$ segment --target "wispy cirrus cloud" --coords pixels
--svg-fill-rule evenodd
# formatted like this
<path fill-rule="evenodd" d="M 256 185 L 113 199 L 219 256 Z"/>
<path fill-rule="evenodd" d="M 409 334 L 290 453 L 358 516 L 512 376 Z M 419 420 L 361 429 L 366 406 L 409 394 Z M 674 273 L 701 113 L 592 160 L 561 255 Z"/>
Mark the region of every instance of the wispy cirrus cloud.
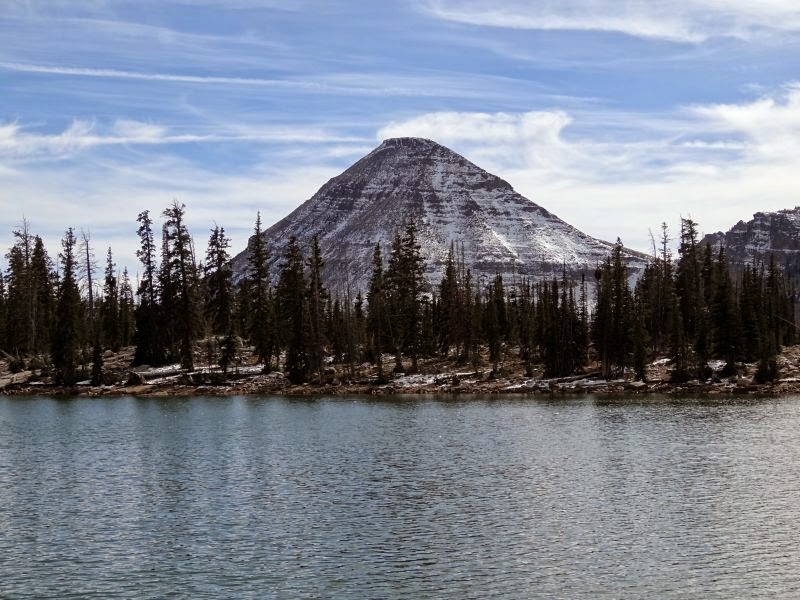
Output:
<path fill-rule="evenodd" d="M 93 148 L 105 146 L 144 146 L 197 143 L 258 143 L 299 144 L 364 143 L 365 137 L 339 134 L 319 128 L 307 127 L 272 127 L 258 126 L 246 128 L 232 124 L 213 133 L 197 133 L 175 132 L 162 125 L 126 119 L 118 119 L 110 126 L 99 126 L 95 121 L 75 120 L 63 131 L 56 133 L 42 133 L 26 129 L 18 123 L 8 123 L 0 125 L 0 156 L 11 158 L 66 158 Z"/>
<path fill-rule="evenodd" d="M 36 74 L 105 79 L 116 79 L 210 86 L 252 86 L 315 94 L 369 96 L 430 97 L 484 97 L 490 92 L 478 90 L 468 82 L 460 81 L 455 77 L 444 78 L 403 76 L 374 73 L 364 75 L 344 73 L 315 79 L 291 79 L 205 75 L 195 75 L 154 72 L 144 72 L 107 68 L 75 67 L 0 61 L 0 70 Z"/>
<path fill-rule="evenodd" d="M 245 237 L 256 210 L 263 210 L 265 223 L 279 219 L 375 144 L 374 135 L 422 135 L 439 140 L 512 182 L 520 191 L 590 233 L 647 248 L 647 228 L 690 212 L 708 229 L 724 228 L 754 211 L 791 206 L 800 194 L 797 107 L 800 97 L 792 85 L 776 90 L 780 82 L 796 77 L 796 47 L 800 45 L 800 5 L 786 0 L 624 0 L 497 0 L 401 0 L 397 2 L 294 0 L 8 0 L 0 16 L 0 76 L 4 100 L 0 116 L 0 207 L 6 216 L 0 234 L 24 212 L 49 235 L 60 235 L 65 225 L 87 226 L 121 248 L 134 242 L 134 213 L 147 208 L 159 212 L 173 196 L 187 203 L 198 237 L 212 220 Z"/>
<path fill-rule="evenodd" d="M 800 86 L 793 83 L 749 101 L 686 106 L 661 115 L 592 109 L 488 112 L 446 111 L 425 113 L 387 123 L 369 143 L 362 138 L 321 131 L 283 129 L 282 135 L 319 137 L 311 152 L 301 144 L 265 145 L 265 156 L 234 171 L 218 169 L 158 149 L 186 138 L 200 144 L 216 143 L 219 134 L 190 134 L 159 123 L 119 120 L 105 126 L 78 120 L 59 133 L 41 134 L 14 123 L 0 127 L 0 156 L 22 158 L 0 169 L 0 202 L 8 209 L 26 197 L 25 211 L 54 247 L 64 226 L 64 210 L 69 208 L 70 224 L 90 226 L 98 240 L 112 244 L 120 255 L 119 262 L 136 269 L 134 224 L 136 212 L 149 208 L 155 215 L 174 197 L 187 204 L 194 232 L 200 240 L 215 219 L 234 236 L 234 248 L 243 247 L 258 209 L 268 224 L 284 216 L 381 138 L 407 135 L 433 138 L 510 181 L 520 192 L 590 234 L 612 240 L 619 236 L 629 245 L 646 251 L 649 246 L 648 231 L 663 221 L 675 225 L 679 215 L 691 214 L 705 231 L 725 229 L 756 211 L 792 207 L 800 196 Z M 108 153 L 109 145 L 153 147 L 149 152 Z M 243 131 L 241 144 L 254 132 Z"/>
<path fill-rule="evenodd" d="M 106 12 L 130 3 L 130 0 L 8 0 L 7 10 L 26 13 L 56 9 L 82 10 L 94 13 Z M 235 10 L 274 9 L 288 11 L 298 11 L 306 9 L 315 0 L 226 0 L 224 8 L 228 10 Z M 156 4 L 163 6 L 208 6 L 217 7 L 220 3 L 215 0 L 139 0 L 137 4 L 150 5 Z"/>
<path fill-rule="evenodd" d="M 631 0 L 624 2 L 613 0 L 544 0 L 534 3 L 521 0 L 501 0 L 491 3 L 475 0 L 428 0 L 421 5 L 423 9 L 441 19 L 473 25 L 519 29 L 593 31 L 621 33 L 637 37 L 660 39 L 677 42 L 698 43 L 714 37 L 732 36 L 746 39 L 775 32 L 800 32 L 800 7 L 794 0 L 682 0 L 678 2 L 664 2 L 660 0 Z"/>
<path fill-rule="evenodd" d="M 128 79 L 135 80 L 194 84 L 259 86 L 291 88 L 322 92 L 326 90 L 333 91 L 336 89 L 321 83 L 269 78 L 239 77 L 204 75 L 190 75 L 169 73 L 143 72 L 106 68 L 76 67 L 43 65 L 13 62 L 0 62 L 0 69 L 17 72 L 69 76 L 114 79 Z M 361 91 L 357 88 L 347 91 Z"/>

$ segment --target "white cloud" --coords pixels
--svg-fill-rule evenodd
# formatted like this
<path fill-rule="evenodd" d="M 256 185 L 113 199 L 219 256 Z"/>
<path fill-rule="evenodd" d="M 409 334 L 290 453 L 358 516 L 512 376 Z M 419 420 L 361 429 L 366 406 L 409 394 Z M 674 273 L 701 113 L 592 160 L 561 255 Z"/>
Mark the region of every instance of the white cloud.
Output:
<path fill-rule="evenodd" d="M 431 138 L 455 149 L 484 168 L 507 179 L 521 193 L 589 234 L 611 240 L 620 235 L 627 244 L 645 250 L 649 247 L 648 228 L 656 229 L 662 221 L 675 225 L 680 215 L 691 214 L 707 232 L 726 228 L 758 211 L 794 207 L 800 201 L 800 86 L 792 84 L 771 95 L 746 103 L 687 107 L 659 119 L 649 115 L 618 115 L 586 112 L 569 115 L 561 111 L 522 113 L 432 113 L 393 123 L 379 131 L 379 137 L 416 136 Z"/>
<path fill-rule="evenodd" d="M 451 147 L 469 147 L 474 160 L 487 164 L 502 164 L 507 167 L 530 168 L 535 164 L 537 169 L 550 170 L 557 168 L 557 164 L 570 162 L 571 147 L 562 140 L 562 132 L 571 122 L 571 117 L 562 111 L 533 111 L 524 113 L 483 113 L 445 112 L 427 113 L 402 122 L 391 123 L 379 131 L 379 138 L 410 136 L 429 138 Z"/>
<path fill-rule="evenodd" d="M 726 228 L 760 210 L 775 210 L 800 204 L 800 87 L 790 84 L 772 94 L 744 103 L 694 106 L 661 115 L 582 110 L 511 113 L 434 112 L 390 123 L 378 131 L 379 138 L 411 135 L 435 139 L 512 183 L 519 192 L 591 235 L 612 240 L 619 236 L 631 247 L 648 250 L 648 228 L 656 229 L 663 220 L 675 228 L 679 215 L 691 214 L 706 232 Z M 7 216 L 0 247 L 8 246 L 10 226 L 26 214 L 54 252 L 65 225 L 90 228 L 98 246 L 113 244 L 119 262 L 135 270 L 135 216 L 147 208 L 156 216 L 173 197 L 185 202 L 199 249 L 204 247 L 208 227 L 216 220 L 234 237 L 233 250 L 243 249 L 256 211 L 261 210 L 266 225 L 283 217 L 349 162 L 370 149 L 363 139 L 315 129 L 220 127 L 220 134 L 184 133 L 159 123 L 122 120 L 106 125 L 80 120 L 56 134 L 38 134 L 17 123 L 0 124 L 0 157 L 13 158 L 0 161 L 0 211 Z M 267 139 L 270 135 L 284 139 L 279 149 L 266 147 L 263 161 L 227 173 L 180 158 L 161 145 L 179 139 Z M 125 152 L 123 156 L 103 150 L 109 144 L 140 144 L 150 146 L 147 152 Z M 310 154 L 302 142 L 316 139 L 321 149 Z"/>
<path fill-rule="evenodd" d="M 800 85 L 796 83 L 789 83 L 777 94 L 764 96 L 753 102 L 741 104 L 717 104 L 693 107 L 692 112 L 708 123 L 709 127 L 718 132 L 738 134 L 750 140 L 758 142 L 761 151 L 772 149 L 783 149 L 786 145 L 796 148 L 800 145 L 797 138 L 800 133 Z"/>
<path fill-rule="evenodd" d="M 526 0 L 500 0 L 490 3 L 479 0 L 427 0 L 422 6 L 429 12 L 442 19 L 474 25 L 522 29 L 555 30 L 587 30 L 624 33 L 632 36 L 695 43 L 719 36 L 750 38 L 766 32 L 800 32 L 800 7 L 795 0 L 682 0 L 675 2 L 655 0 L 540 0 L 534 3 Z"/>
<path fill-rule="evenodd" d="M 412 129 L 418 137 L 429 137 L 435 135 L 449 142 L 480 139 L 492 143 L 508 143 L 523 140 L 527 143 L 534 143 L 544 138 L 547 143 L 556 142 L 560 137 L 561 131 L 572 121 L 566 113 L 559 111 L 545 111 L 541 112 L 513 113 L 441 112 L 425 114 L 400 123 L 391 123 L 380 130 L 379 137 L 395 137 Z"/>
<path fill-rule="evenodd" d="M 80 166 L 68 163 L 47 166 L 29 165 L 17 171 L 0 172 L 0 206 L 6 224 L 0 232 L 0 248 L 7 248 L 12 243 L 11 228 L 25 217 L 30 221 L 33 232 L 42 236 L 51 255 L 55 258 L 61 236 L 68 226 L 90 230 L 99 257 L 110 244 L 120 268 L 127 266 L 132 276 L 140 269 L 135 254 L 137 243 L 135 218 L 139 212 L 147 209 L 158 222 L 163 210 L 174 198 L 187 205 L 187 221 L 202 259 L 210 229 L 215 222 L 224 227 L 232 242 L 232 251 L 237 252 L 244 248 L 253 228 L 256 212 L 261 211 L 263 223 L 268 226 L 286 215 L 302 201 L 310 197 L 323 182 L 338 173 L 336 168 L 317 166 L 279 170 L 255 167 L 244 174 L 221 174 L 165 154 L 153 155 L 126 163 L 101 160 L 81 161 Z"/>
<path fill-rule="evenodd" d="M 122 138 L 133 139 L 152 140 L 156 141 L 166 137 L 167 131 L 165 127 L 159 125 L 126 119 L 118 119 L 113 126 L 113 132 Z"/>
<path fill-rule="evenodd" d="M 0 124 L 0 157 L 18 158 L 43 157 L 66 158 L 95 147 L 124 145 L 128 146 L 199 143 L 221 143 L 244 142 L 277 143 L 362 143 L 365 138 L 343 135 L 313 127 L 298 128 L 257 126 L 245 127 L 236 125 L 220 126 L 212 133 L 171 132 L 168 128 L 157 124 L 125 119 L 119 119 L 110 127 L 100 127 L 96 123 L 84 120 L 74 120 L 70 126 L 61 133 L 49 134 L 32 132 L 21 127 L 18 123 Z"/>

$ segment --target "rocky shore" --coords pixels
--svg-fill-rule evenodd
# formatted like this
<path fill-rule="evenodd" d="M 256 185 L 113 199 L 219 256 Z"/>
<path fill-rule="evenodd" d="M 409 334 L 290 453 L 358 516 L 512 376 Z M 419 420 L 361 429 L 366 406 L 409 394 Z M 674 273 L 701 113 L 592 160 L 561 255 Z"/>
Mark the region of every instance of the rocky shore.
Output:
<path fill-rule="evenodd" d="M 632 375 L 627 373 L 625 379 L 605 380 L 595 371 L 563 378 L 547 379 L 537 372 L 531 377 L 523 377 L 524 367 L 512 358 L 505 360 L 494 374 L 488 366 L 473 369 L 445 360 L 422 360 L 415 374 L 391 373 L 393 358 L 387 354 L 383 371 L 390 374 L 380 382 L 375 367 L 367 363 L 353 367 L 330 364 L 326 366 L 321 382 L 294 385 L 279 371 L 264 373 L 261 365 L 241 363 L 224 376 L 216 367 L 202 367 L 192 372 L 184 372 L 176 365 L 155 368 L 143 367 L 129 369 L 132 349 L 105 356 L 105 385 L 93 386 L 86 380 L 73 387 L 54 386 L 43 369 L 30 368 L 11 374 L 6 361 L 0 361 L 0 395 L 152 396 L 225 396 L 245 395 L 328 396 L 420 394 L 435 395 L 466 395 L 521 394 L 551 396 L 664 394 L 669 395 L 762 395 L 766 396 L 800 394 L 800 346 L 786 347 L 778 358 L 780 378 L 769 384 L 755 384 L 752 379 L 756 365 L 743 363 L 739 375 L 731 378 L 714 377 L 706 382 L 693 381 L 677 384 L 669 381 L 670 365 L 668 358 L 658 359 L 649 364 L 647 381 L 634 381 Z M 711 368 L 718 372 L 722 363 L 710 363 Z"/>

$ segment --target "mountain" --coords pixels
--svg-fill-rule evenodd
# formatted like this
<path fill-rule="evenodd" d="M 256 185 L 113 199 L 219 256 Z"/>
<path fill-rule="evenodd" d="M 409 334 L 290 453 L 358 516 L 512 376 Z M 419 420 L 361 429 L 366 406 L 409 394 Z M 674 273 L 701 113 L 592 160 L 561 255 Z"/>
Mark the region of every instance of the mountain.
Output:
<path fill-rule="evenodd" d="M 716 249 L 724 245 L 732 267 L 740 269 L 746 264 L 762 262 L 767 263 L 773 255 L 777 264 L 786 270 L 787 274 L 796 277 L 800 276 L 800 207 L 773 212 L 756 212 L 748 222 L 740 221 L 727 232 L 719 232 L 707 235 L 703 238 L 702 243 L 709 243 Z"/>
<path fill-rule="evenodd" d="M 564 268 L 576 278 L 582 272 L 592 273 L 610 252 L 612 245 L 585 234 L 516 192 L 509 183 L 485 171 L 451 150 L 430 140 L 418 138 L 396 138 L 387 140 L 340 175 L 330 180 L 311 198 L 263 233 L 271 253 L 270 272 L 275 278 L 286 242 L 291 235 L 307 246 L 313 235 L 318 235 L 325 263 L 323 279 L 331 290 L 367 290 L 371 268 L 371 258 L 376 242 L 380 242 L 387 258 L 391 240 L 411 217 L 417 222 L 422 253 L 427 266 L 426 279 L 433 284 L 438 283 L 451 241 L 463 246 L 463 255 L 475 282 L 502 273 L 506 281 L 527 277 L 533 279 L 560 275 Z M 633 275 L 644 267 L 646 256 L 633 252 L 625 252 Z M 240 279 L 248 268 L 246 250 L 233 259 L 235 276 Z"/>

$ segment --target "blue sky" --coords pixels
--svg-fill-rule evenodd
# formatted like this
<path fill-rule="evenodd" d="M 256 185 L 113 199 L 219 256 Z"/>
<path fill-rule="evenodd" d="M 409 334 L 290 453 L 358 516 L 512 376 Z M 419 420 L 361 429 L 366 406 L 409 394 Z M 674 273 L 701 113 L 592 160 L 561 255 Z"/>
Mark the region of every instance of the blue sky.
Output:
<path fill-rule="evenodd" d="M 794 0 L 684 0 L 678 9 L 663 0 L 494 0 L 285 1 L 281 0 L 4 0 L 0 24 L 0 241 L 11 242 L 11 231 L 25 216 L 55 254 L 60 233 L 70 225 L 90 231 L 100 257 L 111 244 L 120 262 L 135 271 L 135 216 L 146 208 L 157 214 L 174 198 L 186 203 L 196 241 L 202 248 L 214 221 L 226 228 L 240 251 L 259 209 L 266 225 L 279 219 L 387 136 L 418 135 L 433 138 L 510 181 L 518 191 L 590 234 L 648 250 L 649 232 L 665 220 L 676 230 L 680 215 L 695 217 L 705 232 L 726 228 L 756 212 L 800 205 L 800 8 Z"/>

